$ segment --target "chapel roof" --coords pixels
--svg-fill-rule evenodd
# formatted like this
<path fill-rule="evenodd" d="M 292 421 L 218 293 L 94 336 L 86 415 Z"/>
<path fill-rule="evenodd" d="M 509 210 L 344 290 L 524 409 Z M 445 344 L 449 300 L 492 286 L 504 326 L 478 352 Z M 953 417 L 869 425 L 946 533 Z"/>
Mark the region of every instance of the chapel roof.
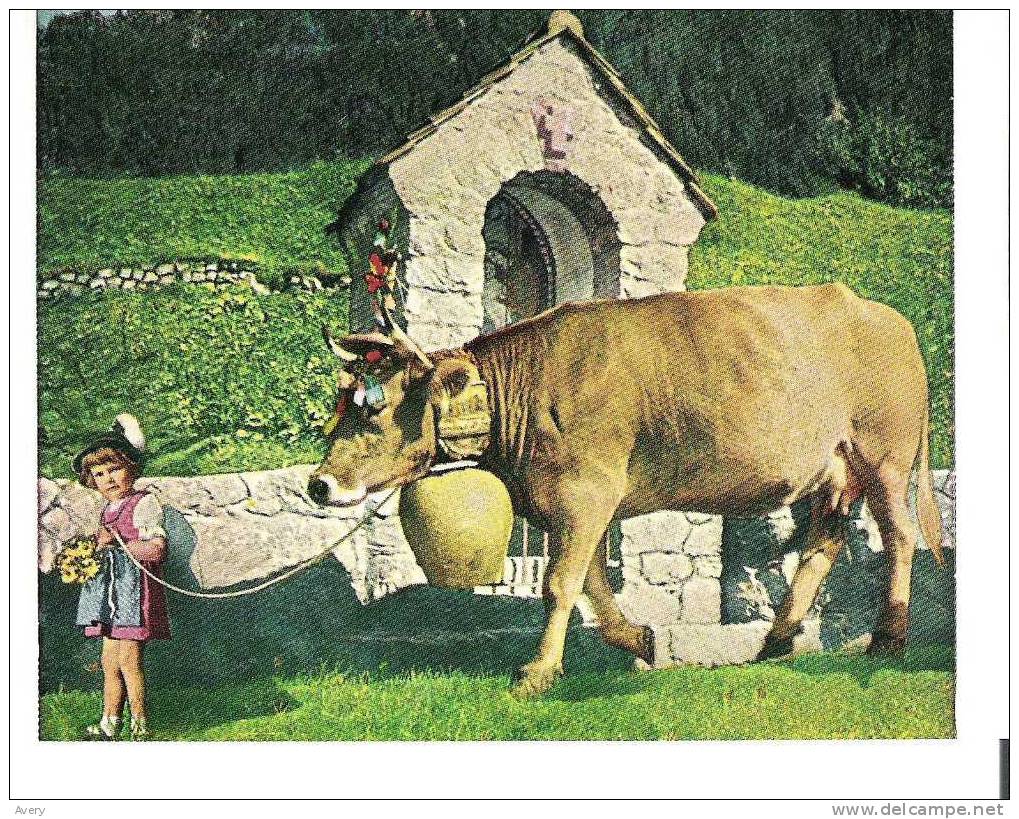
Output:
<path fill-rule="evenodd" d="M 580 22 L 572 13 L 557 10 L 551 15 L 545 32 L 534 36 L 504 63 L 486 75 L 456 103 L 429 117 L 426 123 L 408 135 L 404 142 L 374 163 L 376 168 L 382 168 L 410 152 L 419 144 L 437 131 L 440 125 L 456 116 L 495 85 L 508 76 L 544 46 L 560 37 L 575 44 L 579 54 L 594 71 L 607 82 L 612 90 L 640 125 L 641 129 L 667 162 L 686 184 L 693 200 L 707 221 L 717 217 L 717 207 L 703 191 L 696 175 L 668 139 L 640 101 L 629 91 L 618 72 L 586 39 Z"/>

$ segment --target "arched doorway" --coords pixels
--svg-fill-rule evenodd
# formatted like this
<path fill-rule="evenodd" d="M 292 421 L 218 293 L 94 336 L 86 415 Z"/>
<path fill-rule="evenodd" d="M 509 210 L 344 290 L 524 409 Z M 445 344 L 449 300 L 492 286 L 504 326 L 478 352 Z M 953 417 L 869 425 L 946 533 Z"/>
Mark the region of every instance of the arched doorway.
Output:
<path fill-rule="evenodd" d="M 482 235 L 485 244 L 483 306 L 483 332 L 488 332 L 532 316 L 566 301 L 618 297 L 621 247 L 615 221 L 595 191 L 576 176 L 565 172 L 522 172 L 505 184 L 487 205 Z M 547 554 L 547 535 L 522 519 L 515 520 L 506 575 L 503 584 L 485 590 L 494 593 L 511 593 L 523 596 L 539 596 Z M 619 525 L 613 524 L 606 536 L 610 583 L 617 592 L 622 586 Z"/>
<path fill-rule="evenodd" d="M 482 330 L 486 332 L 528 317 L 566 301 L 619 296 L 620 245 L 615 221 L 595 191 L 571 173 L 522 172 L 505 184 L 487 205 L 482 235 L 485 245 L 485 280 L 483 294 L 484 323 Z"/>

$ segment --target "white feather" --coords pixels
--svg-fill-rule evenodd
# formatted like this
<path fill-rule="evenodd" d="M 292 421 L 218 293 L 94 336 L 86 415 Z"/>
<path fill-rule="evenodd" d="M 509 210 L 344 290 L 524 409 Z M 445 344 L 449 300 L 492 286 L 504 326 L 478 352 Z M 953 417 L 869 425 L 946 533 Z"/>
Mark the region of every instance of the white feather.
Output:
<path fill-rule="evenodd" d="M 146 444 L 146 440 L 138 419 L 128 413 L 122 413 L 115 418 L 114 430 L 119 430 L 130 444 L 136 448 L 139 452 L 144 452 Z"/>

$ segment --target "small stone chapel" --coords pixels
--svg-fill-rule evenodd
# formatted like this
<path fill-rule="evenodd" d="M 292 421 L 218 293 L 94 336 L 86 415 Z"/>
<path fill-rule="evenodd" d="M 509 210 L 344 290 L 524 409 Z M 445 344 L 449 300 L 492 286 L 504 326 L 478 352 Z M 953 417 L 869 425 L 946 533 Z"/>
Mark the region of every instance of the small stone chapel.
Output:
<path fill-rule="evenodd" d="M 451 107 L 437 114 L 370 169 L 334 225 L 352 254 L 351 330 L 372 325 L 368 294 L 360 277 L 379 218 L 386 217 L 394 226 L 396 242 L 405 259 L 399 269 L 405 297 L 398 306 L 406 330 L 426 351 L 460 345 L 479 334 L 530 316 L 565 301 L 601 297 L 635 297 L 684 288 L 688 248 L 717 209 L 700 188 L 694 174 L 610 64 L 585 40 L 580 22 L 571 13 L 559 11 L 552 14 L 547 29 Z"/>

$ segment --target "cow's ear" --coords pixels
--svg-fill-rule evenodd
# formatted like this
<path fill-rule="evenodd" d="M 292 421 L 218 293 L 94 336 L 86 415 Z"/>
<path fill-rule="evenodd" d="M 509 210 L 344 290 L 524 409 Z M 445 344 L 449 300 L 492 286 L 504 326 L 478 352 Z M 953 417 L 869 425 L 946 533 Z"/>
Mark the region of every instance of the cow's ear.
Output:
<path fill-rule="evenodd" d="M 462 358 L 449 358 L 438 361 L 432 373 L 431 384 L 432 398 L 439 399 L 445 394 L 454 399 L 459 395 L 472 383 L 480 380 L 480 374 L 475 366 L 469 360 Z"/>

